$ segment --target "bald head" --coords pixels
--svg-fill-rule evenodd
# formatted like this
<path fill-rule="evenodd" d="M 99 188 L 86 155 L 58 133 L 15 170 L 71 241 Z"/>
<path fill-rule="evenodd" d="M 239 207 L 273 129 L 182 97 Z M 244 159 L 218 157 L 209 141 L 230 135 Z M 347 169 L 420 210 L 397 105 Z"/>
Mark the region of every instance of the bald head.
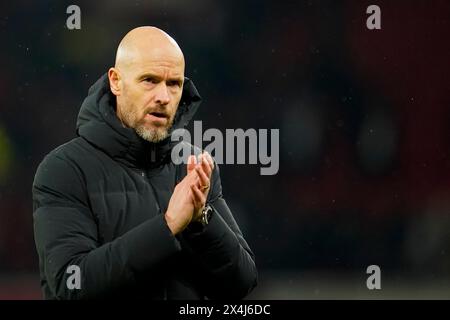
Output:
<path fill-rule="evenodd" d="M 184 81 L 184 75 L 185 63 L 183 53 L 175 40 L 163 31 L 155 27 L 146 26 L 133 29 L 127 33 L 120 43 L 116 55 L 115 66 L 108 71 L 111 91 L 116 97 L 117 107 L 116 111 L 118 117 L 125 126 L 133 128 L 143 138 L 152 142 L 157 142 L 167 137 L 170 128 L 181 98 Z"/>
<path fill-rule="evenodd" d="M 117 50 L 115 62 L 115 68 L 126 68 L 133 64 L 142 62 L 149 58 L 156 58 L 164 56 L 177 64 L 182 65 L 184 70 L 184 57 L 180 48 L 174 39 L 164 31 L 155 27 L 148 26 L 144 26 L 133 29 L 127 33 L 120 43 Z"/>

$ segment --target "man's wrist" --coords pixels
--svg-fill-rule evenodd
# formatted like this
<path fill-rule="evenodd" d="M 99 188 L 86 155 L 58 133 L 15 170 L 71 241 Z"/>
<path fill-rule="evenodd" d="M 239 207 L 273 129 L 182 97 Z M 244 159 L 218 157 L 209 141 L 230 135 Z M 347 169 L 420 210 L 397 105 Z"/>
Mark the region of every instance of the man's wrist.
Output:
<path fill-rule="evenodd" d="M 195 220 L 191 221 L 187 228 L 189 231 L 196 232 L 201 232 L 208 225 L 211 218 L 213 209 L 212 208 L 209 204 L 206 204 L 202 209 L 200 214 L 198 215 L 197 216 Z"/>
<path fill-rule="evenodd" d="M 177 220 L 173 218 L 166 212 L 164 215 L 164 218 L 169 229 L 173 235 L 175 235 L 182 231 L 183 227 L 181 226 L 179 222 L 175 221 Z"/>

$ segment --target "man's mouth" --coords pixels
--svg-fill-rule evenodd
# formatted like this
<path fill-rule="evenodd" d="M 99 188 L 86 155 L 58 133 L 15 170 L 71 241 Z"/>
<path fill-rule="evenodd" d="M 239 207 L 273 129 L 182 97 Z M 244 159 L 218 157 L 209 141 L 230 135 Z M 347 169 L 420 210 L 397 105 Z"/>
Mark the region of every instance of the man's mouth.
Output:
<path fill-rule="evenodd" d="M 150 112 L 146 114 L 144 118 L 147 120 L 152 121 L 161 122 L 165 122 L 169 117 L 166 113 L 160 112 Z"/>
<path fill-rule="evenodd" d="M 148 114 L 158 118 L 168 118 L 167 114 L 166 114 L 162 112 L 149 112 Z"/>

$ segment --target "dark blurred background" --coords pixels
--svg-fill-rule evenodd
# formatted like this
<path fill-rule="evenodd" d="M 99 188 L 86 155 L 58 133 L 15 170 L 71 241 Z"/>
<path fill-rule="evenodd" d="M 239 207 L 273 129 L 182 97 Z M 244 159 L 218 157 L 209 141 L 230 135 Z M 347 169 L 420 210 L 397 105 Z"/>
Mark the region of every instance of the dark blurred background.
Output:
<path fill-rule="evenodd" d="M 4 2 L 0 5 L 1 61 L 0 90 L 0 299 L 41 299 L 38 272 L 38 261 L 33 239 L 31 186 L 37 166 L 49 151 L 74 137 L 77 113 L 89 87 L 114 63 L 115 51 L 120 39 L 132 28 L 143 25 L 156 25 L 171 34 L 183 49 L 187 64 L 186 75 L 192 78 L 204 99 L 195 119 L 203 121 L 203 128 L 280 129 L 280 170 L 276 176 L 260 176 L 260 165 L 221 165 L 224 194 L 256 256 L 260 275 L 260 284 L 250 297 L 256 299 L 450 298 L 450 41 L 450 1 L 292 1 L 181 1 L 169 0 L 143 1 L 25 1 Z M 380 266 L 382 290 L 369 291 L 366 286 L 366 268 L 373 264 Z M 368 30 L 366 9 L 371 3 L 381 7 L 381 30 Z M 68 30 L 66 8 L 73 3 L 81 8 L 81 30 Z"/>

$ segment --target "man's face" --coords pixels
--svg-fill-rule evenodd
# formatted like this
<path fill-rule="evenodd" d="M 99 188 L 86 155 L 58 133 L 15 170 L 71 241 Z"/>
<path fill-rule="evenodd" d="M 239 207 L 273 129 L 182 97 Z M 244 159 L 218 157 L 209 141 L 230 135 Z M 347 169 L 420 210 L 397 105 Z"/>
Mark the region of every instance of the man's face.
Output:
<path fill-rule="evenodd" d="M 169 51 L 159 48 L 134 56 L 134 59 L 126 67 L 121 69 L 120 93 L 117 97 L 117 114 L 124 124 L 133 129 L 144 139 L 151 142 L 159 142 L 168 136 L 181 98 L 184 79 L 184 60 L 180 59 L 176 54 L 172 55 Z"/>

